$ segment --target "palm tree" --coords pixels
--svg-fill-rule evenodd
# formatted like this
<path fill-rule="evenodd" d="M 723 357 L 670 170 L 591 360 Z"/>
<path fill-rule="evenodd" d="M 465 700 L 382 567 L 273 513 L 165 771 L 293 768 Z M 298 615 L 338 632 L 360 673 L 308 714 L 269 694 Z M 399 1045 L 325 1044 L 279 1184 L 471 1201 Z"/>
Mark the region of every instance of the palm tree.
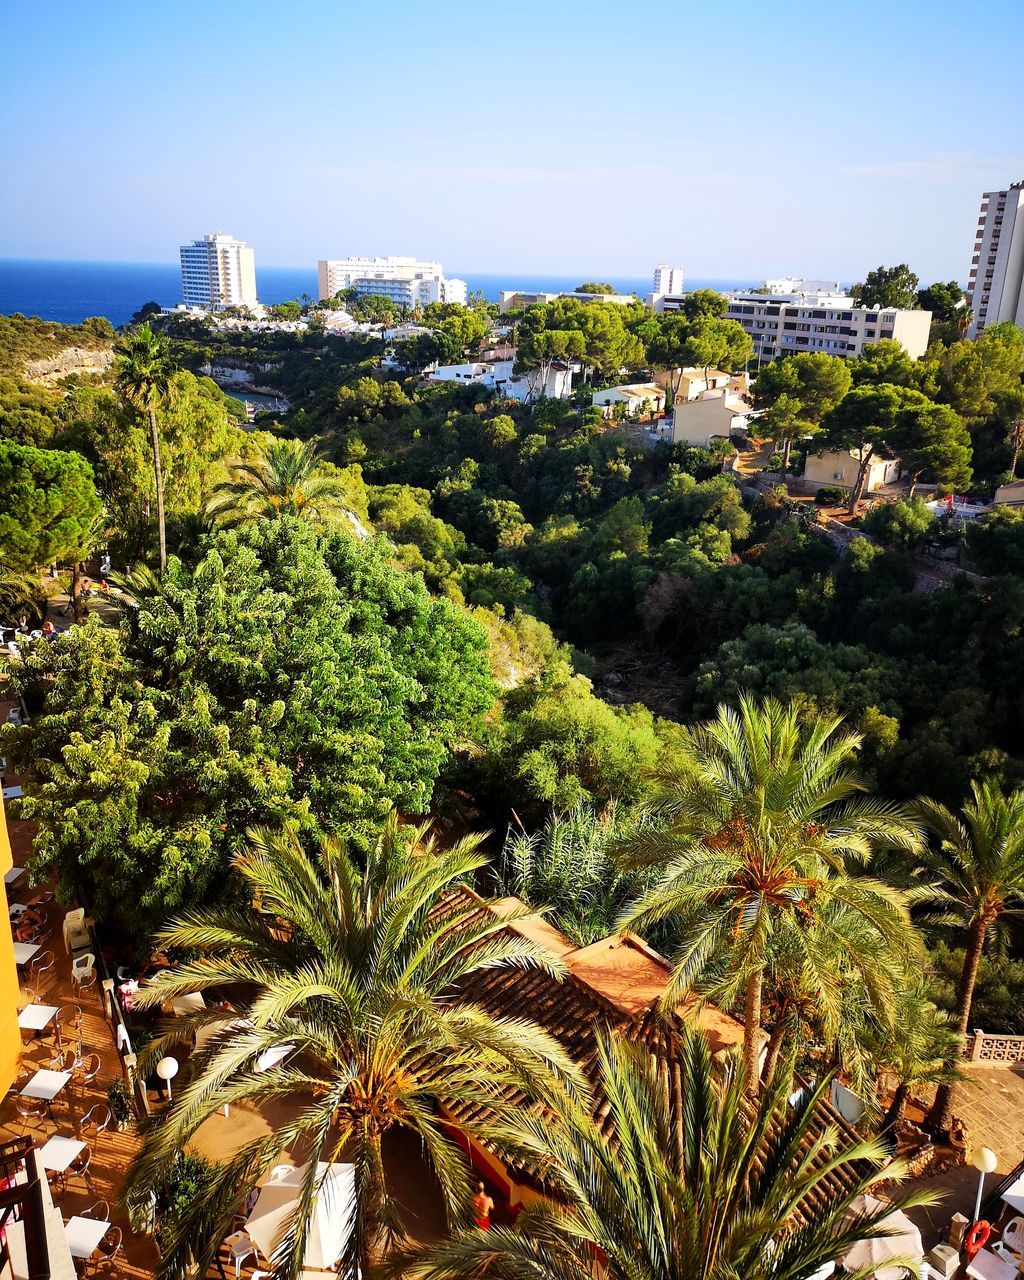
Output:
<path fill-rule="evenodd" d="M 974 781 L 971 788 L 971 797 L 958 817 L 936 800 L 922 800 L 919 807 L 920 816 L 937 838 L 938 843 L 925 849 L 923 865 L 930 882 L 915 891 L 914 898 L 937 908 L 929 918 L 931 923 L 956 925 L 967 930 L 966 953 L 957 992 L 954 1019 L 961 1049 L 967 1033 L 979 965 L 987 937 L 1004 917 L 1024 915 L 1024 789 L 1005 795 L 995 783 Z M 951 1117 L 953 1086 L 949 1082 L 940 1086 L 929 1118 L 937 1133 L 948 1132 Z"/>
<path fill-rule="evenodd" d="M 233 478 L 216 485 L 206 511 L 221 525 L 234 526 L 251 521 L 289 515 L 323 526 L 341 519 L 349 520 L 360 537 L 366 537 L 366 530 L 350 509 L 351 497 L 344 475 L 327 469 L 317 443 L 292 439 L 270 440 L 252 462 L 237 460 L 231 464 Z"/>
<path fill-rule="evenodd" d="M 865 1046 L 876 1070 L 889 1071 L 896 1079 L 896 1086 L 880 1128 L 881 1133 L 895 1139 L 895 1132 L 903 1117 L 909 1096 L 915 1087 L 951 1082 L 963 1077 L 951 1063 L 955 1059 L 959 1044 L 950 1015 L 936 1006 L 928 997 L 925 980 L 920 979 L 898 997 L 891 1025 L 876 1028 L 874 1034 L 866 1038 Z"/>
<path fill-rule="evenodd" d="M 166 338 L 151 328 L 148 322 L 128 330 L 114 346 L 115 368 L 115 387 L 127 403 L 138 411 L 145 411 L 148 415 L 153 462 L 159 538 L 159 566 L 162 573 L 166 565 L 166 539 L 163 478 L 157 417 L 157 409 L 169 394 L 172 369 Z"/>
<path fill-rule="evenodd" d="M 715 719 L 686 731 L 675 765 L 657 776 L 661 787 L 648 822 L 620 846 L 620 859 L 625 868 L 654 867 L 659 880 L 620 917 L 620 928 L 642 931 L 670 920 L 684 938 L 663 1003 L 673 1006 L 718 968 L 713 990 L 726 1003 L 744 997 L 744 1054 L 747 1088 L 756 1092 L 764 976 L 773 946 L 789 947 L 799 958 L 802 972 L 841 1017 L 841 990 L 834 981 L 837 952 L 859 969 L 881 1015 L 901 971 L 920 950 L 901 893 L 878 880 L 848 872 L 848 864 L 866 862 L 878 846 L 915 851 L 921 842 L 913 822 L 896 806 L 856 794 L 865 788 L 851 767 L 861 736 L 840 730 L 840 718 L 821 714 L 802 727 L 796 706 L 741 697 L 738 710 L 721 706 Z"/>
<path fill-rule="evenodd" d="M 274 1258 L 275 1276 L 289 1280 L 300 1272 L 317 1186 L 317 1162 L 351 1161 L 355 1167 L 357 1206 L 352 1259 L 366 1276 L 372 1247 L 390 1248 L 403 1234 L 403 1218 L 387 1187 L 382 1162 L 382 1139 L 391 1128 L 410 1130 L 422 1145 L 451 1214 L 463 1212 L 468 1191 L 465 1159 L 448 1134 L 463 1127 L 440 1111 L 449 1098 L 501 1119 L 501 1090 L 514 1088 L 544 1100 L 577 1074 L 558 1046 L 532 1023 L 496 1018 L 449 998 L 460 979 L 483 966 L 536 965 L 556 971 L 551 955 L 503 929 L 503 922 L 453 888 L 485 864 L 473 836 L 442 853 L 422 827 L 406 833 L 392 816 L 361 867 L 337 837 L 325 838 L 308 854 L 293 832 L 255 831 L 234 865 L 254 904 L 188 913 L 166 927 L 159 943 L 199 955 L 143 987 L 138 1001 L 149 1008 L 176 996 L 215 989 L 235 1010 L 227 1026 L 222 1011 L 192 1015 L 193 1029 L 220 1023 L 192 1056 L 184 1086 L 149 1132 L 125 1187 L 129 1206 L 165 1184 L 175 1159 L 204 1121 L 229 1104 L 284 1099 L 292 1117 L 272 1133 L 252 1139 L 216 1169 L 209 1190 L 171 1227 L 158 1277 L 180 1277 L 191 1252 L 204 1274 L 248 1191 L 296 1143 L 310 1161 L 294 1217 Z M 148 1046 L 148 1063 L 181 1042 L 183 1024 Z M 261 1056 L 285 1043 L 291 1050 L 287 1061 L 261 1071 Z M 487 1137 L 485 1121 L 469 1133 Z"/>
<path fill-rule="evenodd" d="M 902 1166 L 885 1165 L 881 1143 L 843 1141 L 826 1110 L 828 1078 L 791 1106 L 786 1098 L 793 1085 L 784 1074 L 754 1108 L 747 1103 L 741 1078 L 730 1070 L 718 1077 L 703 1035 L 685 1031 L 676 1070 L 639 1048 L 604 1038 L 598 1044 L 600 1079 L 608 1110 L 599 1126 L 583 1106 L 569 1109 L 561 1126 L 531 1120 L 518 1137 L 523 1148 L 534 1152 L 552 1198 L 535 1202 L 520 1215 L 515 1227 L 463 1231 L 448 1240 L 408 1252 L 393 1269 L 413 1280 L 593 1280 L 597 1257 L 608 1280 L 793 1280 L 813 1274 L 848 1251 L 857 1241 L 887 1235 L 881 1220 L 897 1207 L 933 1202 L 934 1196 L 919 1193 L 869 1215 L 858 1216 L 855 1201 L 879 1180 L 902 1176 Z M 871 1271 L 851 1273 L 860 1280 Z"/>

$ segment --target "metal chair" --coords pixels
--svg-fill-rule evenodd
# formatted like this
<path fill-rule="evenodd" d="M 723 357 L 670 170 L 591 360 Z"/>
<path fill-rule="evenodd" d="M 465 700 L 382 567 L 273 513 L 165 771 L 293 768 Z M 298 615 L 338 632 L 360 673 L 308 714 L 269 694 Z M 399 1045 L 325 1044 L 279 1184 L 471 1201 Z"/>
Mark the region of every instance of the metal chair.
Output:
<path fill-rule="evenodd" d="M 122 1229 L 116 1226 L 111 1226 L 97 1246 L 94 1256 L 95 1262 L 112 1262 L 118 1253 L 122 1253 Z"/>
<path fill-rule="evenodd" d="M 25 1122 L 25 1137 L 29 1133 L 31 1126 L 29 1122 L 34 1121 L 42 1122 L 48 1113 L 45 1100 L 25 1096 L 18 1094 L 15 1101 L 17 1113 Z"/>
<path fill-rule="evenodd" d="M 76 1054 L 73 1049 L 69 1048 L 58 1052 L 50 1060 L 49 1066 L 52 1070 L 57 1071 L 73 1073 L 77 1062 Z"/>
<path fill-rule="evenodd" d="M 105 1104 L 97 1103 L 86 1112 L 78 1121 L 78 1133 L 83 1139 L 88 1135 L 95 1140 L 99 1134 L 107 1130 L 112 1118 L 109 1107 Z"/>
<path fill-rule="evenodd" d="M 60 1007 L 54 1018 L 56 1043 L 58 1050 L 62 1051 L 65 1047 L 76 1049 L 76 1056 L 81 1056 L 82 1040 L 82 1013 L 81 1006 L 77 1004 L 69 1004 Z M 65 1034 L 70 1042 L 65 1046 Z"/>
<path fill-rule="evenodd" d="M 273 1167 L 270 1172 L 268 1181 L 273 1182 L 295 1171 L 295 1166 L 288 1164 L 282 1164 Z"/>
<path fill-rule="evenodd" d="M 54 953 L 50 951 L 44 951 L 34 957 L 29 963 L 29 976 L 34 990 L 41 992 L 53 980 L 54 960 Z M 40 999 L 37 994 L 36 999 Z"/>
<path fill-rule="evenodd" d="M 99 1054 L 91 1053 L 85 1057 L 77 1060 L 73 1068 L 75 1080 L 82 1086 L 89 1084 L 98 1076 L 102 1066 L 102 1060 Z"/>
<path fill-rule="evenodd" d="M 92 1151 L 88 1145 L 69 1164 L 66 1171 L 67 1177 L 80 1177 L 89 1192 L 95 1192 L 90 1171 Z"/>
<path fill-rule="evenodd" d="M 105 1221 L 108 1221 L 110 1216 L 110 1207 L 108 1202 L 100 1200 L 80 1211 L 79 1216 Z"/>

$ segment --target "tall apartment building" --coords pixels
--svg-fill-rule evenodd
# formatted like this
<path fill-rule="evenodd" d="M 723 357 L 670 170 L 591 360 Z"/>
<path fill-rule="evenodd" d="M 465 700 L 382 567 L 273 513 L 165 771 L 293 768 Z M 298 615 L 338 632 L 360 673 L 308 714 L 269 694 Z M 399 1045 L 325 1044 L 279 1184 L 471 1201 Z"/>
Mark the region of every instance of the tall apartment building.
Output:
<path fill-rule="evenodd" d="M 969 335 L 974 338 L 990 325 L 1008 321 L 1024 328 L 1024 181 L 1013 184 L 1006 190 L 983 193 L 968 285 L 968 304 L 974 313 Z"/>
<path fill-rule="evenodd" d="M 748 291 L 728 293 L 727 318 L 737 321 L 751 337 L 758 366 L 782 356 L 807 351 L 813 351 L 849 357 L 860 357 L 865 345 L 889 338 L 899 343 L 913 360 L 920 358 L 927 349 L 931 315 L 928 311 L 856 306 L 851 297 L 836 293 L 768 293 Z"/>
<path fill-rule="evenodd" d="M 465 281 L 455 278 L 445 278 L 440 262 L 421 262 L 412 257 L 389 256 L 380 258 L 356 258 L 318 261 L 318 298 L 331 299 L 340 291 L 353 288 L 361 295 L 380 294 L 409 309 L 435 302 L 467 303 L 467 286 Z"/>
<path fill-rule="evenodd" d="M 655 295 L 671 295 L 682 294 L 684 287 L 684 275 L 682 267 L 659 264 L 655 269 L 653 279 L 653 291 Z"/>
<path fill-rule="evenodd" d="M 180 247 L 183 301 L 185 305 L 217 309 L 236 306 L 258 306 L 253 250 L 245 243 L 219 231 Z"/>

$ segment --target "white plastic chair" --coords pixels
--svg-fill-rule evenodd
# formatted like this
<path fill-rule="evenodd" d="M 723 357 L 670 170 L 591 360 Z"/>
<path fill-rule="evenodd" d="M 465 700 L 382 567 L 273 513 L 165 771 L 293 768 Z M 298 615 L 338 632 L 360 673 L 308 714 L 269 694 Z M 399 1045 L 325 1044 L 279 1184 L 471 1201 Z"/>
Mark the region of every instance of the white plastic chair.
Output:
<path fill-rule="evenodd" d="M 71 975 L 73 983 L 78 987 L 79 991 L 85 987 L 91 986 L 96 981 L 95 962 L 95 955 L 89 951 L 73 957 Z"/>
<path fill-rule="evenodd" d="M 1024 1216 L 1015 1216 L 1003 1229 L 1001 1237 L 1001 1243 L 1014 1253 L 1019 1255 L 1024 1254 Z"/>
<path fill-rule="evenodd" d="M 245 1231 L 238 1231 L 227 1237 L 222 1244 L 227 1247 L 234 1266 L 236 1280 L 239 1280 L 242 1265 L 250 1257 L 258 1257 L 257 1246 Z"/>
<path fill-rule="evenodd" d="M 269 1181 L 274 1182 L 294 1172 L 295 1166 L 288 1164 L 282 1164 L 273 1167 L 269 1175 Z"/>

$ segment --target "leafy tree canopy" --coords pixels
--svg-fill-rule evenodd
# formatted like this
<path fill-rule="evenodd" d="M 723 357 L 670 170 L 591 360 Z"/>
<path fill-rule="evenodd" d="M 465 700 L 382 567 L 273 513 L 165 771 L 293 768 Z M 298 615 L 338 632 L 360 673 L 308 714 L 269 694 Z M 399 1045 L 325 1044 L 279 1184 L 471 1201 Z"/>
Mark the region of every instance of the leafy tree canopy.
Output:
<path fill-rule="evenodd" d="M 41 449 L 0 440 L 0 545 L 5 566 L 16 569 L 30 569 L 49 564 L 78 560 L 85 552 L 89 533 L 101 509 L 91 466 L 79 453 Z"/>
<path fill-rule="evenodd" d="M 17 679 L 42 712 L 5 742 L 5 753 L 35 767 L 38 777 L 23 812 L 39 821 L 34 857 L 40 873 L 56 872 L 65 894 L 82 886 L 102 916 L 154 924 L 182 905 L 215 898 L 224 891 L 228 862 L 252 824 L 294 822 L 301 828 L 358 834 L 371 828 L 390 804 L 422 813 L 447 754 L 492 701 L 485 632 L 462 611 L 429 597 L 421 583 L 390 566 L 386 549 L 340 533 L 319 540 L 311 529 L 287 518 L 204 538 L 194 570 L 172 557 L 159 586 L 138 580 L 138 609 L 129 609 L 117 630 L 90 623 L 37 650 Z"/>
<path fill-rule="evenodd" d="M 918 276 L 912 272 L 906 263 L 891 267 L 880 266 L 868 272 L 863 282 L 853 286 L 852 295 L 858 305 L 866 307 L 893 307 L 909 309 L 918 307 Z"/>

